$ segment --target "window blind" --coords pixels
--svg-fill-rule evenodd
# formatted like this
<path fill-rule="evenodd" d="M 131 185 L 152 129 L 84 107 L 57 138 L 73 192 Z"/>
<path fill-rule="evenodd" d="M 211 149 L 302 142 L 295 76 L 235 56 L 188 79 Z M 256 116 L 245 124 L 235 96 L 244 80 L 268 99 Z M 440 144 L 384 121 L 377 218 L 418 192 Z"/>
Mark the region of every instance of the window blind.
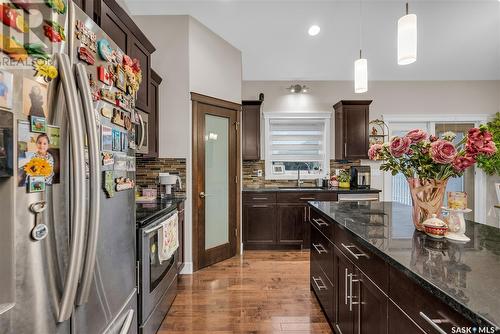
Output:
<path fill-rule="evenodd" d="M 271 119 L 269 125 L 270 145 L 269 145 L 271 161 L 323 161 L 325 157 L 324 153 L 325 149 L 325 122 L 321 120 L 287 119 Z"/>

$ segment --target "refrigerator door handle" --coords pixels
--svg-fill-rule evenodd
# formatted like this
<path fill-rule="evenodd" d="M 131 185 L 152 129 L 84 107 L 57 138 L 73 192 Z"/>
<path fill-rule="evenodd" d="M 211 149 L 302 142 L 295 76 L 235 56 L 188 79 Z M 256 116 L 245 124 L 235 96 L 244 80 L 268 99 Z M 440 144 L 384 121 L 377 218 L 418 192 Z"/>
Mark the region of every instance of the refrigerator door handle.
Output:
<path fill-rule="evenodd" d="M 125 320 L 120 330 L 119 334 L 125 334 L 129 333 L 129 330 L 132 324 L 132 322 L 134 314 L 134 310 L 129 310 Z"/>
<path fill-rule="evenodd" d="M 74 175 L 72 182 L 73 187 L 71 196 L 72 204 L 71 218 L 72 226 L 72 232 L 67 270 L 65 277 L 64 288 L 59 307 L 58 322 L 62 322 L 68 320 L 71 316 L 77 291 L 79 276 L 82 269 L 86 221 L 84 213 L 85 207 L 84 205 L 86 188 L 85 175 L 85 161 L 83 123 L 79 109 L 78 102 L 78 94 L 73 74 L 71 70 L 69 57 L 65 54 L 55 54 L 56 61 L 59 65 L 60 83 L 63 87 L 68 117 L 70 134 L 72 171 Z"/>
<path fill-rule="evenodd" d="M 87 303 L 94 272 L 99 232 L 100 202 L 100 188 L 101 182 L 99 141 L 96 118 L 94 111 L 90 87 L 85 66 L 82 64 L 76 64 L 76 75 L 77 85 L 80 91 L 80 96 L 82 103 L 88 141 L 89 161 L 89 169 L 90 173 L 89 182 L 89 208 L 88 231 L 85 260 L 80 285 L 80 289 L 76 301 L 76 305 L 81 305 Z"/>
<path fill-rule="evenodd" d="M 137 149 L 140 150 L 141 150 L 142 147 L 144 142 L 145 136 L 145 128 L 143 119 L 139 112 L 138 111 L 137 115 L 139 119 L 141 128 L 141 138 L 138 145 Z"/>

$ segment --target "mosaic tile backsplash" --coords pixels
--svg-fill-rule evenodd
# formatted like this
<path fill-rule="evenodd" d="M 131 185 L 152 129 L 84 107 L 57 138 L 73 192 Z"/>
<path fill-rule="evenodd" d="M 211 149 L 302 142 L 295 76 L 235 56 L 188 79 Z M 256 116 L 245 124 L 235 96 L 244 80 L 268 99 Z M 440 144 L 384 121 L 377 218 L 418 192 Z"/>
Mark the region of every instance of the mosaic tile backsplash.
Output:
<path fill-rule="evenodd" d="M 173 175 L 179 175 L 182 182 L 182 190 L 175 186 L 174 195 L 185 195 L 186 175 L 186 159 L 182 158 L 144 158 L 138 157 L 136 160 L 136 184 L 142 188 L 155 188 L 158 180 L 158 174 L 162 172 L 167 172 Z"/>
<path fill-rule="evenodd" d="M 259 161 L 243 161 L 242 165 L 243 173 L 243 187 L 277 187 L 296 186 L 296 179 L 292 180 L 265 180 L 265 163 L 264 159 Z M 348 168 L 352 165 L 355 165 L 359 164 L 359 161 L 354 161 L 350 163 L 346 164 L 341 164 L 337 161 L 333 160 L 330 160 L 330 170 L 341 168 Z M 315 180 L 304 180 L 304 184 L 310 186 L 315 184 Z M 257 176 L 257 171 L 262 170 L 262 176 Z"/>

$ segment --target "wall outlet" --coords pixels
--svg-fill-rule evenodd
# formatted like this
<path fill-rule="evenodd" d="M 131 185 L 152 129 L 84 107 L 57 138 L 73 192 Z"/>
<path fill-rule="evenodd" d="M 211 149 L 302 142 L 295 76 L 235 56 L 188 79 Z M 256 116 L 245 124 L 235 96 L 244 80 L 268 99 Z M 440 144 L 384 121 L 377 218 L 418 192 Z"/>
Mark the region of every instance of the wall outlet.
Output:
<path fill-rule="evenodd" d="M 256 176 L 257 174 L 258 177 L 262 177 L 262 173 L 263 174 L 262 170 L 257 170 Z"/>

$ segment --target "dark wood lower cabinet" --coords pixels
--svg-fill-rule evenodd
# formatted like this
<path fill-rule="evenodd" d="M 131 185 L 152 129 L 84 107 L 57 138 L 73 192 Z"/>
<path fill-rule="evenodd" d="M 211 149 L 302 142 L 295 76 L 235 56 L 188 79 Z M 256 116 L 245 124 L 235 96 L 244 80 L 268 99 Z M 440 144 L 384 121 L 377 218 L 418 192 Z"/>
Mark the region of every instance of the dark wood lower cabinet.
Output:
<path fill-rule="evenodd" d="M 306 218 L 306 206 L 302 204 L 278 204 L 277 208 L 278 212 L 278 243 L 283 244 L 302 245 L 304 234 Z"/>
<path fill-rule="evenodd" d="M 277 222 L 276 205 L 274 204 L 243 204 L 243 221 L 245 222 L 243 226 L 243 242 L 246 248 L 255 249 L 264 249 L 268 246 L 275 245 L 277 240 L 276 231 Z"/>
<path fill-rule="evenodd" d="M 472 328 L 474 324 L 407 276 L 401 271 L 370 251 L 345 229 L 317 211 L 311 209 L 310 229 L 311 233 L 310 246 L 310 284 L 331 326 L 337 334 L 394 334 L 451 333 L 453 326 Z"/>
<path fill-rule="evenodd" d="M 399 334 L 403 333 L 408 334 L 424 334 L 425 332 L 417 325 L 402 311 L 390 300 L 388 307 L 388 334 Z"/>
<path fill-rule="evenodd" d="M 357 309 L 359 319 L 358 324 L 360 330 L 354 331 L 362 334 L 383 334 L 387 333 L 388 300 L 387 296 L 365 275 L 358 270 L 356 276 L 353 276 L 353 283 L 357 288 L 358 293 L 354 293 L 351 295 Z M 356 292 L 356 287 L 352 289 Z M 408 332 L 400 332 L 404 334 Z"/>

